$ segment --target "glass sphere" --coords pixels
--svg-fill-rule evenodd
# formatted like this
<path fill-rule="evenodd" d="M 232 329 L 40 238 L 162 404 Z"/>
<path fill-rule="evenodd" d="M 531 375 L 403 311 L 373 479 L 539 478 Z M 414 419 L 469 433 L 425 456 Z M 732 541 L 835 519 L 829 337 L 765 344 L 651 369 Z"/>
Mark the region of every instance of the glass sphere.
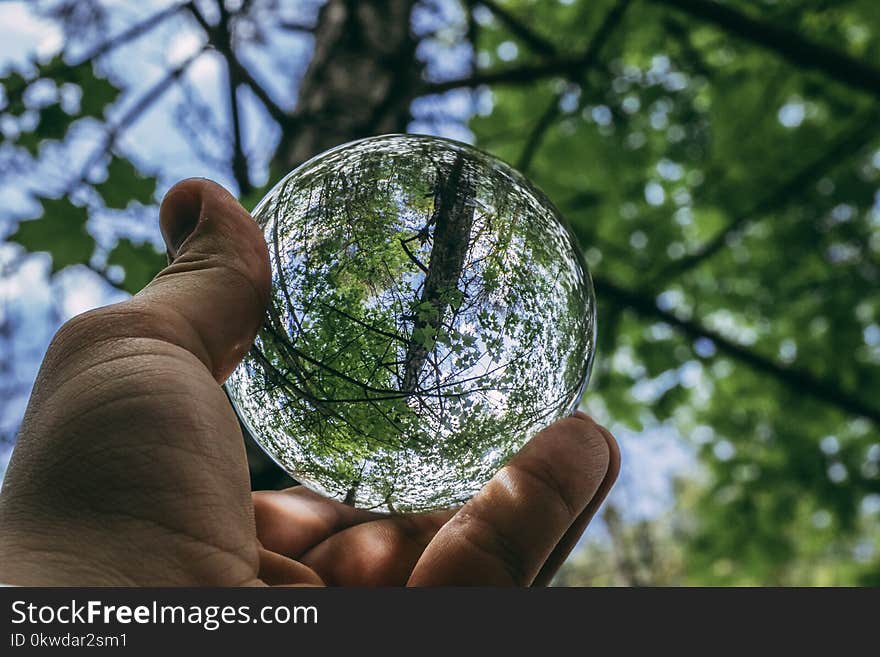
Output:
<path fill-rule="evenodd" d="M 591 281 L 575 241 L 549 200 L 513 168 L 471 146 L 428 136 L 388 135 L 342 145 L 307 161 L 279 182 L 252 212 L 269 245 L 273 284 L 270 308 L 254 345 L 227 382 L 227 390 L 243 424 L 266 452 L 297 481 L 327 496 L 361 508 L 395 512 L 427 511 L 463 503 L 538 431 L 576 408 L 588 378 L 595 348 L 595 301 Z"/>

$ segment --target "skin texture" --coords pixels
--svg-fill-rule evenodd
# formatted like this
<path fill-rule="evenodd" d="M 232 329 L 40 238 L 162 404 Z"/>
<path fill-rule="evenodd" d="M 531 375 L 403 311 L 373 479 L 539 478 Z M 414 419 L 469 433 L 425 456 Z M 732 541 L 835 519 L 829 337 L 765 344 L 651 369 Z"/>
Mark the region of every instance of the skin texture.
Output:
<path fill-rule="evenodd" d="M 460 509 L 429 514 L 389 516 L 353 509 L 300 488 L 251 493 L 241 430 L 220 386 L 252 343 L 268 301 L 270 281 L 267 246 L 254 221 L 227 191 L 206 179 L 188 179 L 169 190 L 159 216 L 171 263 L 144 289 L 129 301 L 88 312 L 69 321 L 58 331 L 45 357 L 0 496 L 0 582 L 35 585 L 527 585 L 548 583 L 607 495 L 619 471 L 619 451 L 611 434 L 580 412 L 538 433 L 480 493 Z"/>

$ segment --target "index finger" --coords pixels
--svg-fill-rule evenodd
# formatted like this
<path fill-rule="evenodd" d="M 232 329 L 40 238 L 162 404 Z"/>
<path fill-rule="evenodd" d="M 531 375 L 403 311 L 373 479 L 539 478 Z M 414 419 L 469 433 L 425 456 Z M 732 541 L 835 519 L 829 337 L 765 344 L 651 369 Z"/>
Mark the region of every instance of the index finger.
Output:
<path fill-rule="evenodd" d="M 578 415 L 563 419 L 539 433 L 473 498 L 441 529 L 427 548 L 413 571 L 409 584 L 414 586 L 497 585 L 529 585 L 557 544 L 595 496 L 608 472 L 610 461 L 609 447 L 597 424 L 587 416 Z"/>
<path fill-rule="evenodd" d="M 296 558 L 330 536 L 355 525 L 386 517 L 386 515 L 352 507 L 320 495 L 301 485 L 279 491 L 256 491 L 252 493 L 257 538 L 265 548 L 288 557 Z"/>

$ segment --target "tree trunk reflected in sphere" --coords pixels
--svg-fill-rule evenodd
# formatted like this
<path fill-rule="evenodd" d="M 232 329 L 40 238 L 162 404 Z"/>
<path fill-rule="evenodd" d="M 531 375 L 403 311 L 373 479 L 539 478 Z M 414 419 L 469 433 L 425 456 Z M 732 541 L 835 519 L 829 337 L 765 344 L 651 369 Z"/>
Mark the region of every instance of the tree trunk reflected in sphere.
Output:
<path fill-rule="evenodd" d="M 289 174 L 263 199 L 253 213 L 269 244 L 273 281 L 271 305 L 252 350 L 229 379 L 226 388 L 243 423 L 271 457 L 300 482 L 328 496 L 364 508 L 395 512 L 423 511 L 457 505 L 471 496 L 536 432 L 575 408 L 588 378 L 595 347 L 595 304 L 591 282 L 578 249 L 556 210 L 543 195 L 509 166 L 468 146 L 434 137 L 391 135 L 354 142 L 319 155 Z"/>

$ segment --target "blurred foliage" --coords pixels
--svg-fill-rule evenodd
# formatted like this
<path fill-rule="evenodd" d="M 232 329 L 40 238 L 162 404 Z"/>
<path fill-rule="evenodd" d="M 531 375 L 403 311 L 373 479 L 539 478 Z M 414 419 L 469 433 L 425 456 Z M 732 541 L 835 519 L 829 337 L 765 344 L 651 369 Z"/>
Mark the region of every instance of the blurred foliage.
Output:
<path fill-rule="evenodd" d="M 75 205 L 66 199 L 55 199 L 43 198 L 41 202 L 44 218 L 40 221 L 23 222 L 9 238 L 31 251 L 48 251 L 53 255 L 52 269 L 53 273 L 67 266 L 81 263 L 89 259 L 96 243 L 86 229 L 88 214 L 86 209 Z"/>
<path fill-rule="evenodd" d="M 691 533 L 655 538 L 668 559 L 684 539 L 687 553 L 675 567 L 682 582 L 709 584 L 876 582 L 879 523 L 865 517 L 880 493 L 878 424 L 842 411 L 837 404 L 780 372 L 806 372 L 876 409 L 880 406 L 880 340 L 876 339 L 880 305 L 880 217 L 877 210 L 877 98 L 847 89 L 831 79 L 796 67 L 746 41 L 686 20 L 655 3 L 638 3 L 583 84 L 493 90 L 494 111 L 471 122 L 480 143 L 513 162 L 519 161 L 554 92 L 561 109 L 530 164 L 529 173 L 574 223 L 596 275 L 626 285 L 683 319 L 695 321 L 773 362 L 777 375 L 758 372 L 705 338 L 694 339 L 600 292 L 600 353 L 592 386 L 613 419 L 639 430 L 644 422 L 671 418 L 700 445 L 700 459 L 710 472 L 707 484 L 687 505 L 698 524 Z M 865 60 L 877 63 L 879 16 L 864 3 L 786 2 L 759 14 L 761 19 L 794 28 L 802 37 L 848 49 Z M 519 16 L 556 43 L 584 47 L 603 14 L 594 2 L 557 8 L 548 3 L 520 3 Z M 485 30 L 482 45 L 491 53 L 510 37 L 501 28 Z M 638 383 L 650 379 L 658 384 L 648 399 L 632 395 Z M 705 257 L 695 257 L 720 234 L 721 248 Z M 588 550 L 578 558 L 586 564 L 604 561 Z M 639 526 L 631 528 L 630 543 L 639 543 Z M 634 582 L 669 583 L 659 572 L 656 579 Z M 568 569 L 561 582 L 578 581 Z"/>
<path fill-rule="evenodd" d="M 13 70 L 0 79 L 4 97 L 3 115 L 12 127 L 4 131 L 1 144 L 21 147 L 36 159 L 49 142 L 62 142 L 75 122 L 92 119 L 103 120 L 106 109 L 117 100 L 121 91 L 114 83 L 96 73 L 92 61 L 69 65 L 60 52 L 46 63 L 34 62 L 33 71 L 27 77 Z M 21 222 L 17 230 L 8 239 L 21 245 L 31 252 L 48 252 L 52 257 L 52 273 L 69 266 L 86 263 L 103 273 L 93 262 L 96 241 L 86 228 L 90 208 L 75 204 L 70 197 L 83 186 L 91 187 L 107 209 L 126 209 L 132 200 L 147 206 L 155 201 L 156 178 L 140 173 L 130 159 L 112 154 L 112 139 L 117 128 L 108 124 L 108 146 L 97 151 L 97 157 L 88 160 L 80 176 L 74 179 L 62 198 L 36 197 L 44 211 L 38 220 Z M 123 239 L 113 250 L 109 263 L 118 265 L 124 270 L 124 279 L 113 282 L 126 291 L 135 293 L 165 264 L 165 258 L 148 244 L 134 245 Z M 98 183 L 90 177 L 94 165 L 109 153 L 110 159 L 106 166 L 107 177 Z"/>
<path fill-rule="evenodd" d="M 599 289 L 599 352 L 588 405 L 597 415 L 635 429 L 669 420 L 695 445 L 705 472 L 701 480 L 682 483 L 674 516 L 627 524 L 625 509 L 613 509 L 605 519 L 612 540 L 590 543 L 565 567 L 560 584 L 880 584 L 880 213 L 878 209 L 880 61 L 880 17 L 875 0 L 732 0 L 720 6 L 706 0 L 576 0 L 571 2 L 495 1 L 460 5 L 468 29 L 436 30 L 434 40 L 468 38 L 476 45 L 476 114 L 469 123 L 478 145 L 523 169 L 561 207 L 583 245 Z M 22 223 L 8 239 L 53 256 L 53 271 L 82 262 L 106 277 L 108 264 L 120 266 L 126 275 L 114 283 L 133 293 L 164 261 L 151 247 L 122 240 L 103 261 L 87 228 L 88 212 L 155 201 L 155 182 L 112 147 L 117 124 L 107 121 L 109 141 L 73 186 L 93 189 L 88 201 L 41 197 L 42 216 Z M 60 55 L 24 75 L 11 71 L 1 80 L 5 93 L 3 142 L 39 158 L 47 142 L 63 140 L 73 122 L 103 120 L 121 91 L 88 62 L 71 65 Z M 28 103 L 28 90 L 39 84 L 49 89 L 38 103 Z M 106 181 L 92 180 L 92 165 L 106 165 Z M 285 152 L 271 164 L 276 174 L 286 170 Z M 78 89 L 79 103 L 62 102 L 70 89 Z"/>

